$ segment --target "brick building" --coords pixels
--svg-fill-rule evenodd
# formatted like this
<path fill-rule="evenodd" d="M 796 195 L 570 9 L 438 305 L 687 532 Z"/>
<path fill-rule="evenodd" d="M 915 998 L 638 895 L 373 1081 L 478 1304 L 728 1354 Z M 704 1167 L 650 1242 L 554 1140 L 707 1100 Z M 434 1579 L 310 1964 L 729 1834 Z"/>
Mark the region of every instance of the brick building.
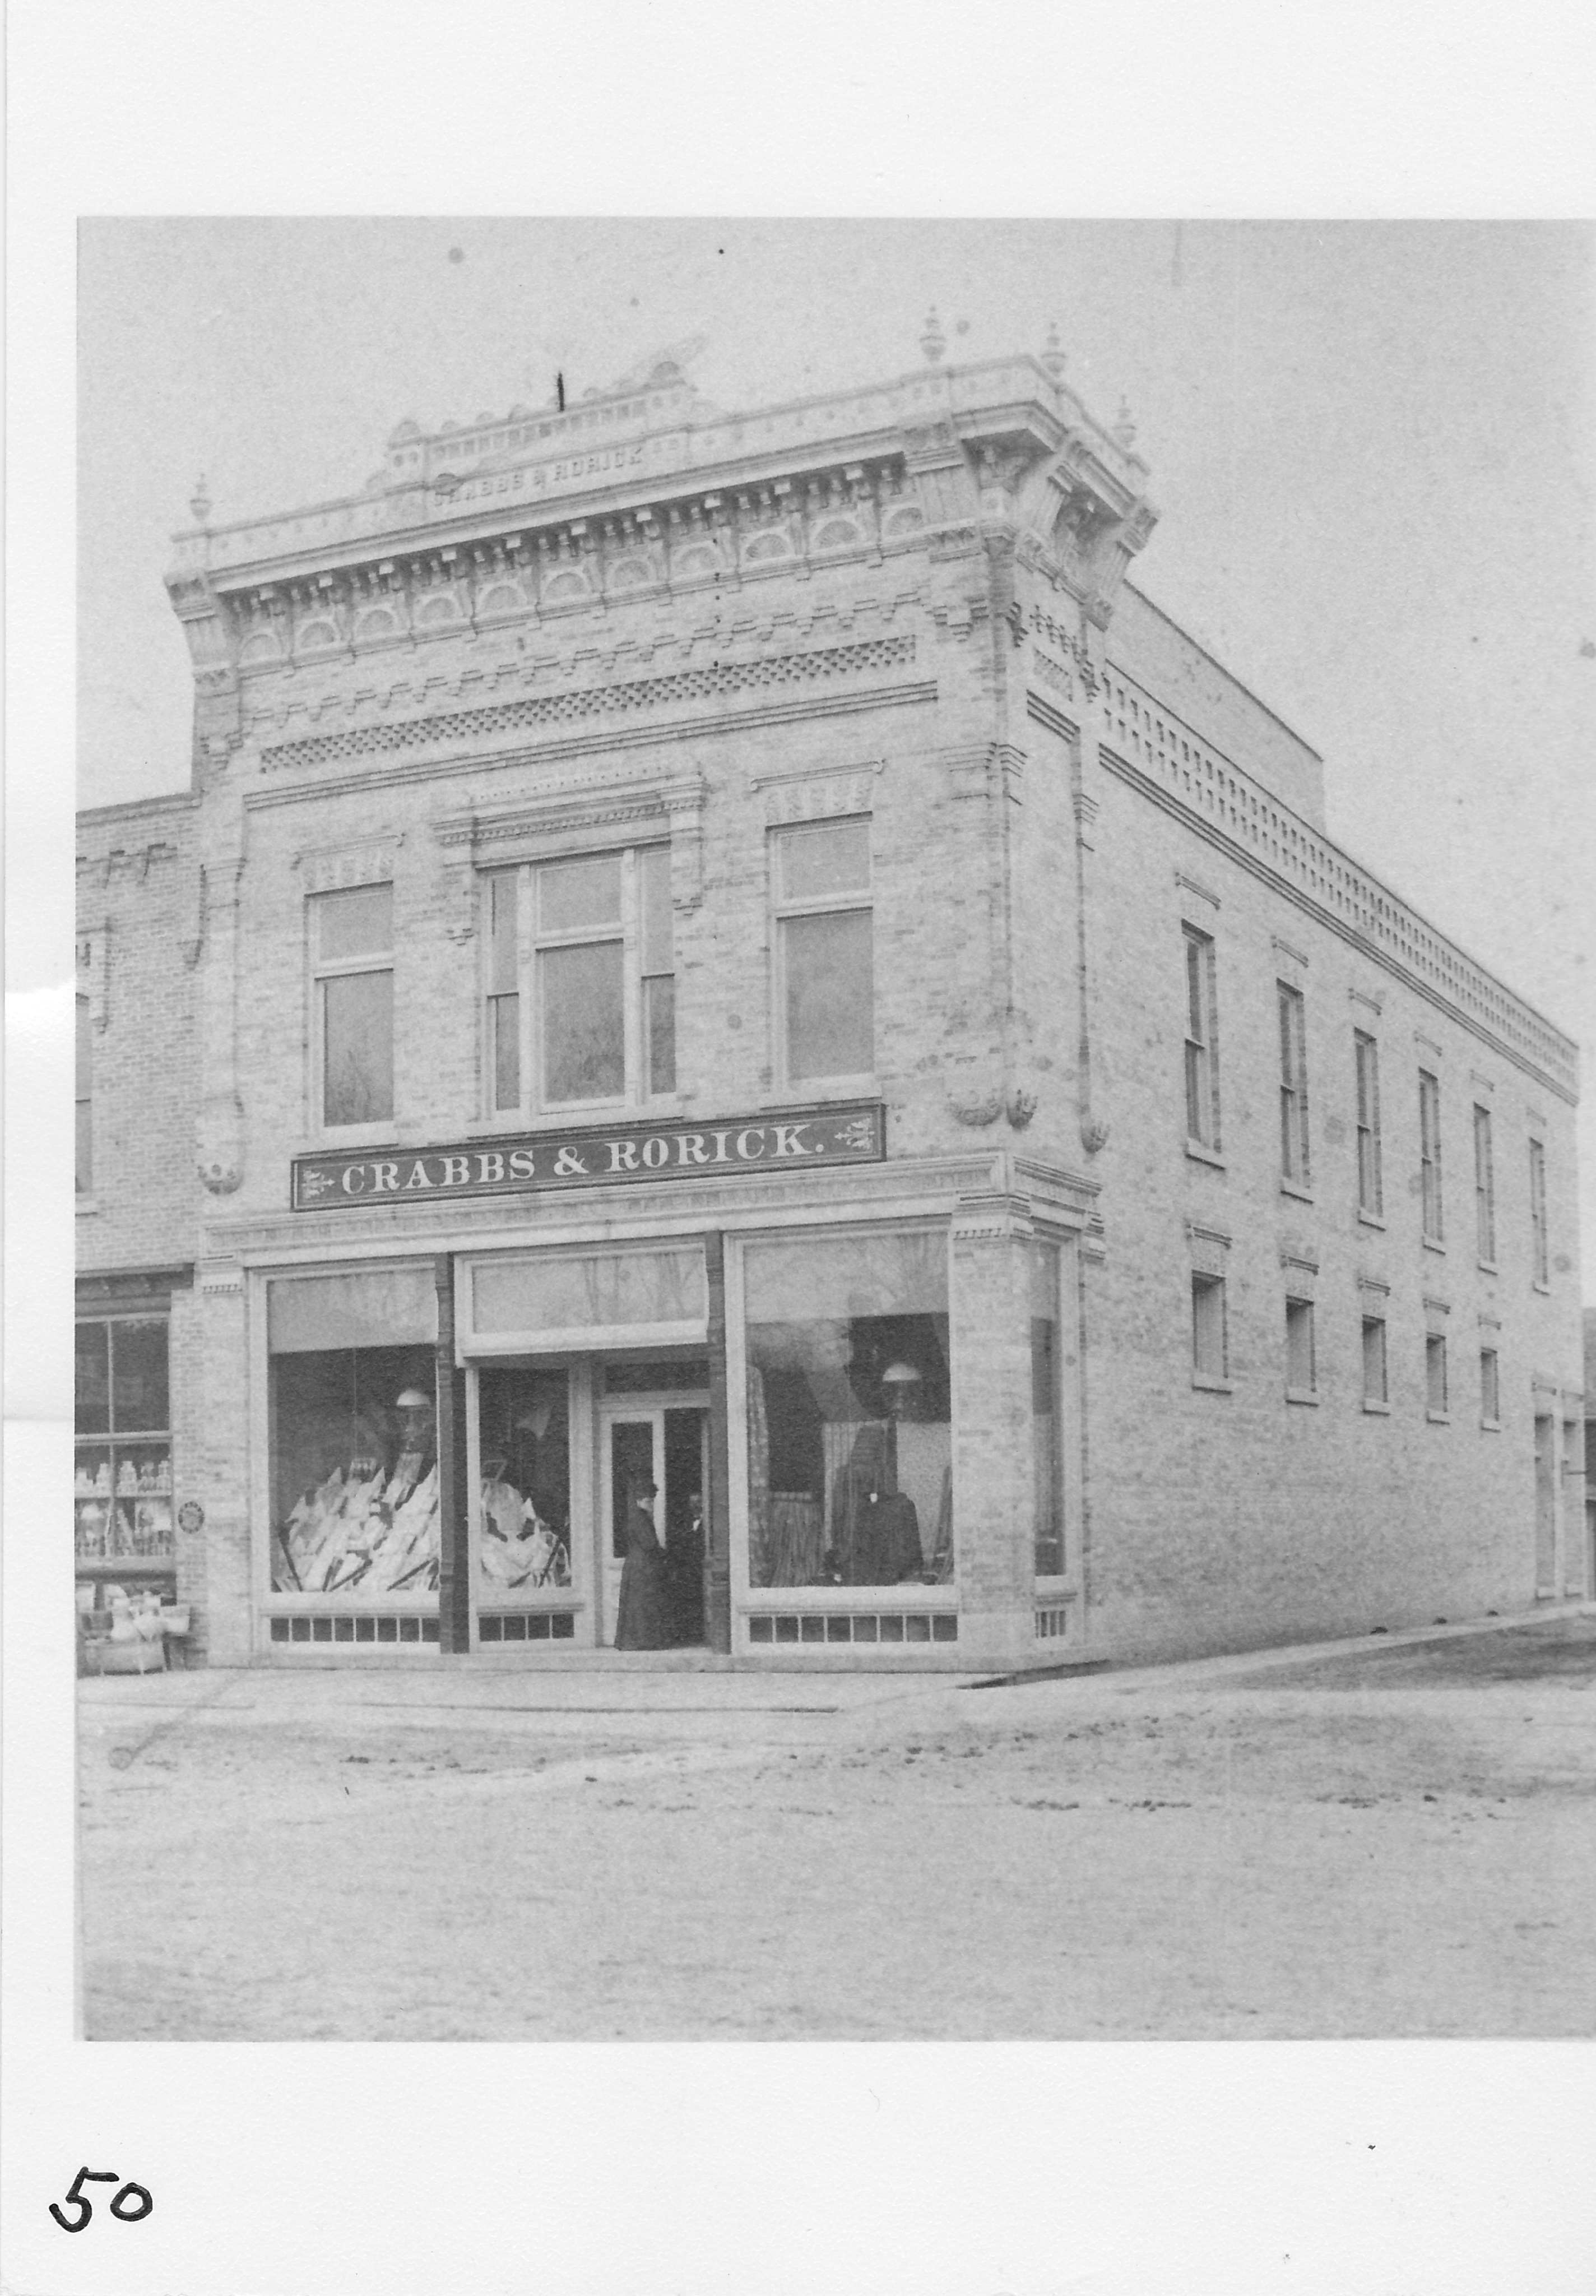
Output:
<path fill-rule="evenodd" d="M 211 1658 L 229 1664 L 479 1652 L 556 1664 L 619 1645 L 708 1648 L 749 1665 L 1010 1667 L 1070 1653 L 1188 1652 L 1514 1606 L 1585 1590 L 1571 1044 L 1327 838 L 1321 759 L 1125 578 L 1156 524 L 1133 433 L 1093 420 L 1048 353 L 950 369 L 932 325 L 921 371 L 880 386 L 728 417 L 667 359 L 602 395 L 429 434 L 402 423 L 363 493 L 284 517 L 184 533 L 168 580 L 197 678 L 192 796 L 86 816 L 84 967 L 93 1177 L 82 1226 L 90 1325 L 112 1295 L 170 1316 L 172 1494 L 203 1511 L 169 1560 Z"/>

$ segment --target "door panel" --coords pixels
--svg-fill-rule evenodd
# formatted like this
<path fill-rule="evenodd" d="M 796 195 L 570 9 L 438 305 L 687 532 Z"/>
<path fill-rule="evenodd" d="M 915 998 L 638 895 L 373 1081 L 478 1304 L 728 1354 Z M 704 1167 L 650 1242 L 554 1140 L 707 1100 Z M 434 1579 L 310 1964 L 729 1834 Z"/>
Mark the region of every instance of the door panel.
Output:
<path fill-rule="evenodd" d="M 604 1496 L 602 1564 L 603 1611 L 602 1639 L 606 1645 L 613 1645 L 626 1549 L 627 1509 L 636 1480 L 663 1481 L 663 1412 L 630 1410 L 625 1414 L 604 1413 L 601 1424 L 604 1456 L 602 1481 Z M 656 1521 L 660 1521 L 660 1494 L 654 1502 Z"/>

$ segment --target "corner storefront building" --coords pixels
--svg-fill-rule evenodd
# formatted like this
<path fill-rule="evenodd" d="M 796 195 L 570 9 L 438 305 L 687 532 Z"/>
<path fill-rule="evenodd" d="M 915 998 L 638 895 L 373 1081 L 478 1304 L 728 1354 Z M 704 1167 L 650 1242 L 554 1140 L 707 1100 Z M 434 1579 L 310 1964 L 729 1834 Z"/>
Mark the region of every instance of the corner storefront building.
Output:
<path fill-rule="evenodd" d="M 1060 352 L 952 368 L 933 324 L 916 372 L 873 388 L 727 416 L 667 360 L 605 394 L 428 435 L 403 422 L 363 492 L 282 517 L 219 525 L 201 496 L 168 578 L 197 683 L 192 786 L 178 797 L 83 816 L 79 870 L 80 1580 L 153 1582 L 192 1610 L 195 1653 L 218 1663 L 603 1662 L 606 1652 L 715 1652 L 741 1666 L 1015 1668 L 1070 1656 L 1188 1652 L 1508 1607 L 1585 1591 L 1571 1044 L 1329 840 L 1320 759 L 1124 578 L 1156 524 L 1132 430 L 1098 423 L 1067 384 Z"/>

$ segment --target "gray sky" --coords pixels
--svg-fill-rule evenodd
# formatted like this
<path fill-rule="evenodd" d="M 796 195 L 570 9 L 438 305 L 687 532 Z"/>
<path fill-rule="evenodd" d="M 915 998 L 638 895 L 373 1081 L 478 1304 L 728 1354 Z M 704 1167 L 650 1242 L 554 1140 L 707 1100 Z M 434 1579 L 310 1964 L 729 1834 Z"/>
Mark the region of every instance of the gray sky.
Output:
<path fill-rule="evenodd" d="M 86 222 L 80 235 L 79 798 L 98 804 L 184 784 L 192 692 L 186 653 L 160 585 L 169 542 L 203 469 L 218 521 L 358 489 L 401 415 L 433 423 L 543 399 L 559 364 L 572 391 L 610 381 L 650 348 L 694 332 L 709 339 L 694 376 L 724 406 L 749 405 L 913 368 L 927 305 L 938 305 L 955 359 L 1036 348 L 1056 319 L 1075 387 L 1105 416 L 1128 397 L 1163 519 L 1134 578 L 1324 755 L 1331 834 L 1581 1042 L 1588 1081 L 1596 1072 L 1596 817 L 1590 775 L 1596 657 L 1592 506 L 1596 450 L 1592 229 L 1571 224 L 696 222 L 204 219 Z M 1596 1300 L 1596 1090 L 1583 1114 L 1585 1295 Z"/>

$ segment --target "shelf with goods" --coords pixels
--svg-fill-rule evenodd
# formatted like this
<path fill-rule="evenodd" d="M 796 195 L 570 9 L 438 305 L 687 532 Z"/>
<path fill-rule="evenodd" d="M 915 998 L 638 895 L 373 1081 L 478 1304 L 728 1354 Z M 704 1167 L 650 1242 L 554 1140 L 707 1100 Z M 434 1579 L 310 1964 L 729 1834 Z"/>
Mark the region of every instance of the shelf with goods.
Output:
<path fill-rule="evenodd" d="M 78 1569 L 84 1573 L 117 1572 L 169 1576 L 174 1571 L 176 1550 L 170 1448 L 166 1437 L 129 1436 L 78 1441 L 74 1481 L 75 1551 Z"/>

